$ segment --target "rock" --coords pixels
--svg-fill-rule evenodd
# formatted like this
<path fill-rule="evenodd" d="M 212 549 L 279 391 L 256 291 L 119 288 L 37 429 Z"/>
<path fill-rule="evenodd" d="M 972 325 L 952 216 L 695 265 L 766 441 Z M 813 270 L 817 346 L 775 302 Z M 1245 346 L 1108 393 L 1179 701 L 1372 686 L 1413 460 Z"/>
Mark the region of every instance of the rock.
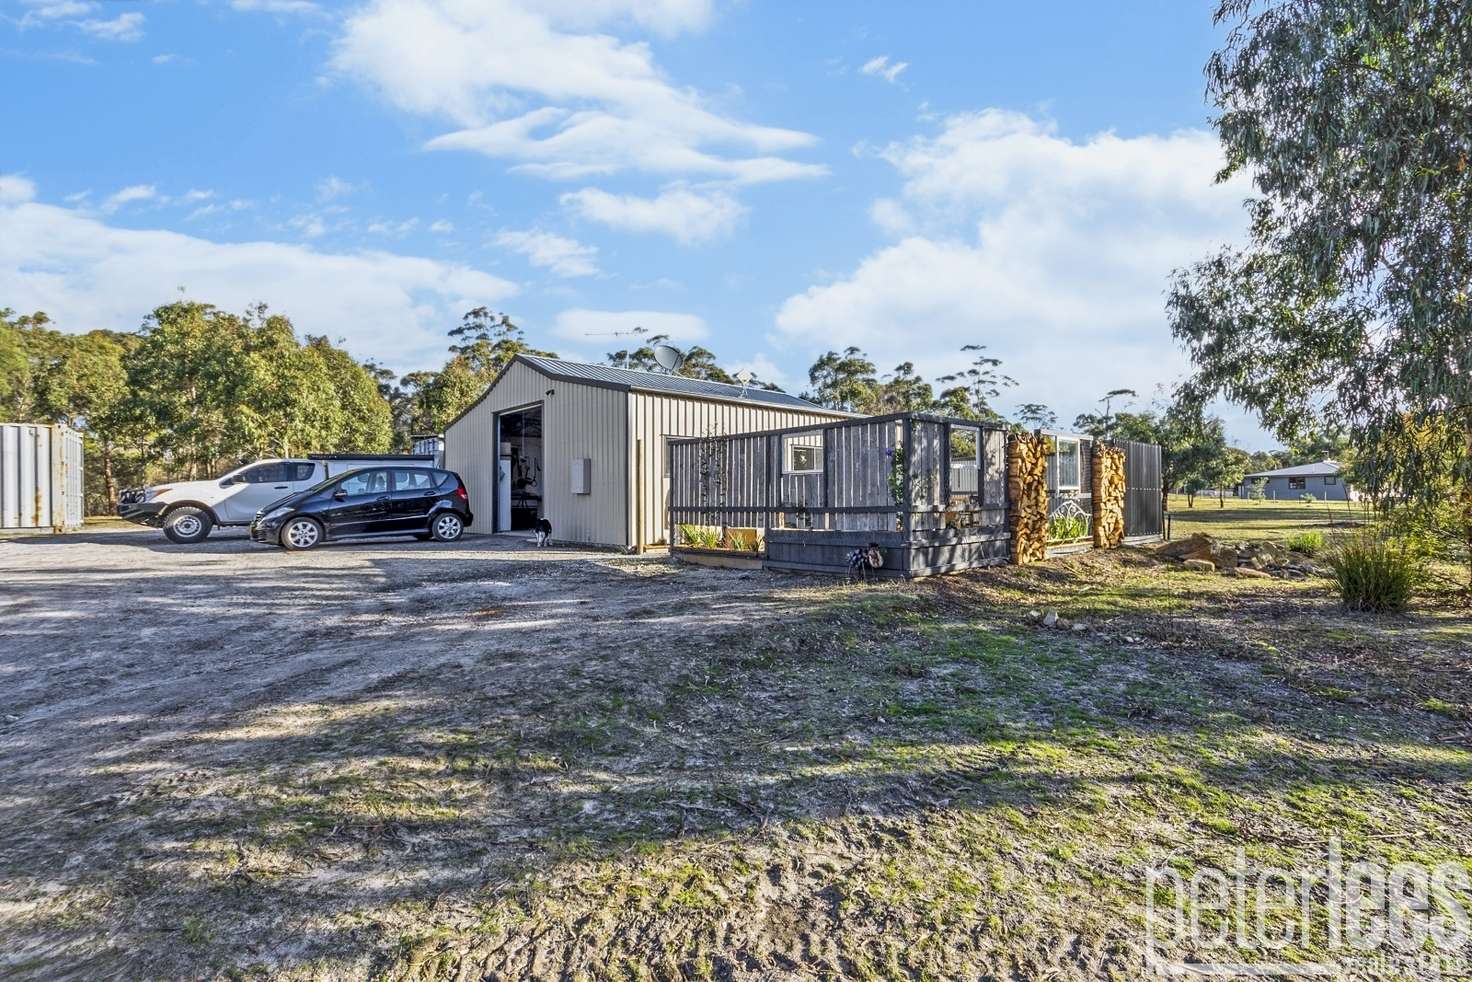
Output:
<path fill-rule="evenodd" d="M 1253 579 L 1272 579 L 1271 574 L 1252 566 L 1244 566 L 1238 568 L 1236 573 L 1239 577 Z"/>
<path fill-rule="evenodd" d="M 1199 559 L 1193 558 L 1184 560 L 1183 564 L 1185 569 L 1195 572 L 1214 573 L 1217 568 L 1215 564 L 1208 559 Z"/>
<path fill-rule="evenodd" d="M 1059 616 L 1056 610 L 1050 608 L 1045 613 L 1042 620 L 1042 624 L 1047 627 L 1052 627 L 1058 622 Z"/>
<path fill-rule="evenodd" d="M 1033 609 L 1028 612 L 1027 617 L 1032 620 L 1038 620 L 1042 615 L 1040 611 Z"/>
<path fill-rule="evenodd" d="M 1071 627 L 1072 631 L 1078 632 L 1087 630 L 1087 624 L 1080 622 L 1075 622 Z"/>
<path fill-rule="evenodd" d="M 1213 548 L 1218 545 L 1212 537 L 1204 533 L 1196 533 L 1187 538 L 1166 543 L 1157 548 L 1157 554 L 1163 557 L 1184 560 L 1201 559 L 1210 560 Z"/>

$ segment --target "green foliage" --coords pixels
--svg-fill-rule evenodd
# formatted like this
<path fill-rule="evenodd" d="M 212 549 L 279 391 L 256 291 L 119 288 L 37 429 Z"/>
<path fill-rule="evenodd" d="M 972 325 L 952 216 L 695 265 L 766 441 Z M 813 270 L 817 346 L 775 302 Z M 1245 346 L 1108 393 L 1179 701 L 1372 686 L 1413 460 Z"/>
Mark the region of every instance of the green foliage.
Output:
<path fill-rule="evenodd" d="M 892 500 L 897 504 L 904 505 L 905 490 L 906 454 L 903 444 L 898 444 L 886 451 L 890 459 L 890 464 L 887 474 L 888 485 Z"/>
<path fill-rule="evenodd" d="M 720 526 L 712 526 L 682 523 L 678 527 L 681 544 L 694 548 L 709 549 L 720 549 L 722 542 L 722 532 Z"/>
<path fill-rule="evenodd" d="M 1018 408 L 1016 415 L 1016 422 L 1023 427 L 1031 430 L 1056 428 L 1058 423 L 1057 415 L 1047 405 L 1036 403 L 1025 403 Z"/>
<path fill-rule="evenodd" d="M 1304 492 L 1299 495 L 1299 500 L 1307 505 L 1311 505 L 1317 502 L 1317 496 L 1309 492 Z"/>
<path fill-rule="evenodd" d="M 1410 544 L 1375 532 L 1363 532 L 1338 541 L 1327 557 L 1344 605 L 1351 610 L 1381 612 L 1397 612 L 1405 609 L 1416 589 L 1425 579 L 1424 561 Z"/>
<path fill-rule="evenodd" d="M 872 412 L 877 404 L 879 387 L 875 366 L 859 348 L 851 346 L 842 352 L 830 351 L 820 356 L 809 370 L 809 380 L 813 388 L 803 397 L 822 406 L 856 412 Z"/>
<path fill-rule="evenodd" d="M 999 371 L 1001 360 L 984 355 L 986 345 L 968 344 L 961 348 L 962 353 L 972 355 L 969 366 L 955 373 L 940 377 L 941 383 L 955 383 L 954 387 L 942 393 L 942 400 L 949 398 L 953 403 L 962 403 L 957 395 L 964 396 L 965 411 L 957 413 L 963 417 L 992 422 L 1001 422 L 1002 418 L 991 405 L 991 401 L 999 396 L 1002 390 L 1017 385 L 1015 380 Z"/>
<path fill-rule="evenodd" d="M 1048 541 L 1063 542 L 1084 538 L 1088 533 L 1088 525 L 1086 517 L 1065 515 L 1050 518 L 1048 525 Z"/>
<path fill-rule="evenodd" d="M 1249 497 L 1251 500 L 1260 501 L 1266 500 L 1266 494 L 1267 480 L 1263 478 L 1258 478 L 1251 481 L 1249 485 Z"/>
<path fill-rule="evenodd" d="M 1285 538 L 1284 545 L 1291 551 L 1306 555 L 1313 556 L 1322 551 L 1326 543 L 1325 535 L 1320 531 L 1314 530 L 1309 530 L 1292 534 Z"/>
<path fill-rule="evenodd" d="M 1286 440 L 1312 431 L 1346 430 L 1360 452 L 1359 483 L 1374 496 L 1431 501 L 1442 476 L 1453 475 L 1472 502 L 1472 283 L 1472 183 L 1467 134 L 1472 131 L 1472 38 L 1462 0 L 1420 0 L 1408 3 L 1349 0 L 1333 3 L 1284 3 L 1271 0 L 1220 0 L 1216 16 L 1231 32 L 1207 67 L 1208 92 L 1220 112 L 1215 121 L 1228 161 L 1221 178 L 1249 174 L 1259 195 L 1249 203 L 1249 245 L 1225 250 L 1174 276 L 1168 303 L 1174 333 L 1185 345 L 1196 367 L 1183 393 L 1199 404 L 1220 395 L 1254 410 Z M 1399 438 L 1402 430 L 1440 422 L 1463 436 L 1461 454 Z"/>

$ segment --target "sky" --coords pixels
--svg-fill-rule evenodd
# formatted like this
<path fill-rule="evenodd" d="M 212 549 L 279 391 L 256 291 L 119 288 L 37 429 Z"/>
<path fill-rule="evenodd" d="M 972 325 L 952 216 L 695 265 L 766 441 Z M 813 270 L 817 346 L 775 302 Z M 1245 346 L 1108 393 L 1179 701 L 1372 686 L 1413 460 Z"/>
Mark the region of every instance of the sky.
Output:
<path fill-rule="evenodd" d="M 150 309 L 183 296 L 236 311 L 262 301 L 297 325 L 402 372 L 442 365 L 449 331 L 472 306 L 507 311 L 536 345 L 587 361 L 628 345 L 633 326 L 713 349 L 720 364 L 802 392 L 815 356 L 856 345 L 886 374 L 906 360 L 929 379 L 964 368 L 963 344 L 984 344 L 1018 383 L 997 404 L 1046 403 L 1066 424 L 1111 388 L 1137 389 L 1141 409 L 1190 367 L 1170 335 L 1163 299 L 1170 272 L 1244 236 L 1247 184 L 1213 182 L 1223 157 L 1210 127 L 1201 68 L 1218 42 L 1208 0 L 1046 3 L 703 0 L 376 0 L 338 5 L 313 0 L 0 0 L 0 307 L 46 311 L 62 330 L 137 329 Z M 1231 436 L 1251 450 L 1273 444 L 1245 414 L 1222 406 Z"/>

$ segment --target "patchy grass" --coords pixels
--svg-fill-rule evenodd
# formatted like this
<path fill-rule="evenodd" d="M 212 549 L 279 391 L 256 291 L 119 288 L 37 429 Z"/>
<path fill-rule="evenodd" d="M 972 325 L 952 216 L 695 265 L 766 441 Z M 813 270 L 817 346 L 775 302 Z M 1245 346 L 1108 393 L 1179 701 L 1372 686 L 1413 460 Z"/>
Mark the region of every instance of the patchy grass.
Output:
<path fill-rule="evenodd" d="M 1269 501 L 1229 498 L 1223 500 L 1198 496 L 1191 507 L 1185 495 L 1171 495 L 1169 501 L 1172 538 L 1183 538 L 1200 531 L 1227 541 L 1266 540 L 1286 543 L 1292 537 L 1313 531 L 1324 533 L 1352 528 L 1371 521 L 1372 517 L 1361 504 L 1352 502 L 1317 502 L 1311 505 L 1300 502 Z"/>
<path fill-rule="evenodd" d="M 1344 615 L 1323 583 L 1191 576 L 1132 549 L 904 584 L 854 586 L 820 580 L 610 562 L 603 572 L 553 582 L 563 603 L 597 587 L 605 605 L 640 614 L 579 634 L 577 622 L 518 639 L 466 618 L 477 653 L 425 669 L 411 660 L 364 692 L 307 706 L 281 697 L 162 745 L 119 748 L 110 766 L 156 764 L 162 755 L 178 767 L 102 804 L 32 798 L 31 816 L 57 838 L 7 847 L 0 870 L 30 905 L 7 926 L 96 974 L 415 979 L 469 977 L 631 979 L 1141 977 L 1146 870 L 1230 868 L 1240 848 L 1251 861 L 1288 868 L 1318 863 L 1331 836 L 1342 838 L 1346 859 L 1467 863 L 1472 851 L 1472 688 L 1465 612 L 1427 600 L 1403 616 Z M 513 618 L 546 598 L 454 597 L 466 611 L 494 604 Z M 1025 615 L 1049 606 L 1087 630 L 1042 629 Z M 1308 960 L 1327 953 L 1317 933 L 1282 956 Z M 403 650 L 434 642 L 446 621 L 436 616 Z M 58 962 L 41 959 L 10 974 L 53 975 Z M 64 868 L 46 860 L 58 848 L 87 860 Z M 653 616 L 680 597 L 680 621 Z"/>

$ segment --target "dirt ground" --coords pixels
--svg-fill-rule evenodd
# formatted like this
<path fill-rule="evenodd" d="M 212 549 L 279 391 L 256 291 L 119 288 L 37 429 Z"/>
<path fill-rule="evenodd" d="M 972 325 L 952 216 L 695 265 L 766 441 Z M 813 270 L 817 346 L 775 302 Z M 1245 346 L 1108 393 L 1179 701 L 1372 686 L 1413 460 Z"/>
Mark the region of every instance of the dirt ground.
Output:
<path fill-rule="evenodd" d="M 1238 846 L 1282 864 L 1309 856 L 1331 831 L 1382 858 L 1472 862 L 1472 741 L 1467 686 L 1472 621 L 1454 610 L 1344 623 L 1321 586 L 1182 579 L 1137 553 L 902 585 L 859 586 L 592 552 L 530 549 L 501 537 L 341 545 L 293 555 L 226 534 L 194 547 L 173 546 L 154 531 L 116 531 L 0 541 L 0 976 L 27 978 L 1139 978 L 1140 874 L 1148 862 L 1224 863 Z M 1083 630 L 1043 630 L 1026 616 L 1031 604 L 1051 603 Z M 1369 667 L 1370 653 L 1391 649 L 1390 668 Z"/>

